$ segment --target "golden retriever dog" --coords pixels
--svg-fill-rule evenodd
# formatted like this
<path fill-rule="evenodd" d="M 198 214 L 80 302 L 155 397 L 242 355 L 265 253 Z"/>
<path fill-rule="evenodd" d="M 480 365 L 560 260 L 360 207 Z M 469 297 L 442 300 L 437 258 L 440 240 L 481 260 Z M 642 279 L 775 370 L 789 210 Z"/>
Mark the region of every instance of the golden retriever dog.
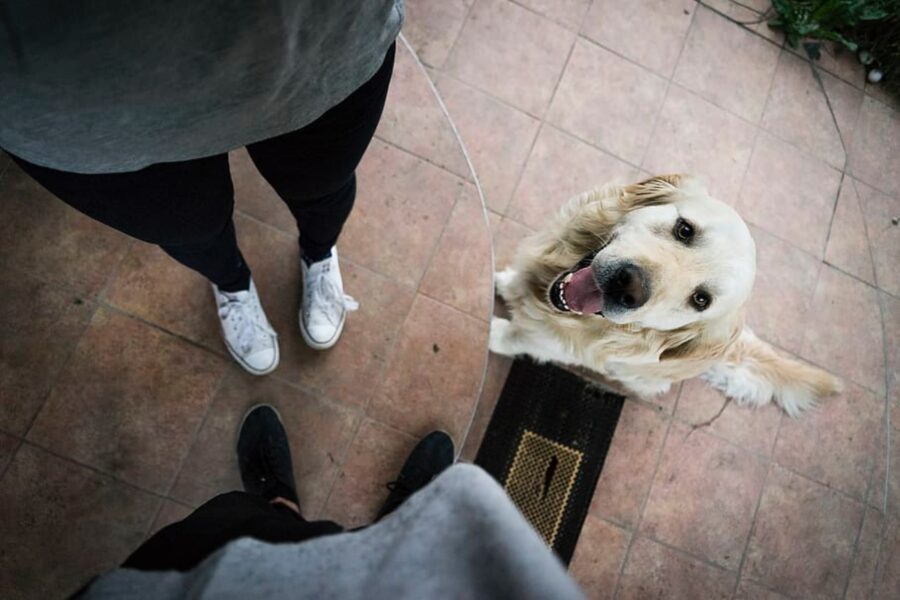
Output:
<path fill-rule="evenodd" d="M 755 244 L 745 223 L 731 207 L 710 197 L 701 185 L 686 175 L 662 175 L 630 186 L 609 185 L 572 198 L 548 228 L 523 241 L 511 266 L 495 275 L 496 288 L 511 313 L 511 319 L 493 318 L 489 345 L 493 352 L 505 355 L 528 354 L 536 359 L 585 367 L 622 384 L 629 392 L 645 397 L 667 392 L 672 383 L 699 375 L 738 403 L 759 406 L 774 400 L 790 415 L 796 417 L 819 398 L 840 391 L 840 381 L 826 372 L 781 355 L 744 326 L 744 308 L 751 294 L 755 272 Z"/>

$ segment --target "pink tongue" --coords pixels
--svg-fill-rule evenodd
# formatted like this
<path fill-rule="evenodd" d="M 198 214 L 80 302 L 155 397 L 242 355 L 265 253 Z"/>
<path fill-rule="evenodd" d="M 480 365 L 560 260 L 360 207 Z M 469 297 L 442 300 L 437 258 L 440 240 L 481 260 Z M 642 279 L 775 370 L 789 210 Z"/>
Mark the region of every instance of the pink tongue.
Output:
<path fill-rule="evenodd" d="M 593 314 L 602 310 L 603 306 L 603 300 L 602 293 L 598 288 L 593 277 L 592 271 L 590 267 L 585 267 L 575 272 L 570 281 L 564 288 L 564 293 L 566 301 L 570 309 L 586 314 Z"/>

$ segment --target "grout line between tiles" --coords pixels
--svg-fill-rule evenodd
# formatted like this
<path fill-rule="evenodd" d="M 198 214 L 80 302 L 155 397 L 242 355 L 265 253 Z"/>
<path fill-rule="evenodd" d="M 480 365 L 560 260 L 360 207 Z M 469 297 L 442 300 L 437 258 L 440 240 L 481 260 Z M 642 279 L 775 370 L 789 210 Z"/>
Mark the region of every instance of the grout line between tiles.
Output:
<path fill-rule="evenodd" d="M 15 447 L 11 453 L 9 459 L 0 471 L 0 484 L 2 484 L 5 476 L 11 467 L 17 455 L 19 450 L 25 442 L 25 440 L 18 436 L 10 435 L 15 441 Z"/>
<path fill-rule="evenodd" d="M 199 435 L 206 423 L 218 396 L 223 389 L 225 383 L 232 375 L 228 368 L 224 368 L 222 374 L 214 389 L 210 395 L 208 403 L 201 418 L 196 425 L 185 450 L 179 460 L 178 465 L 169 482 L 163 495 L 166 499 L 172 497 L 173 490 L 184 468 L 186 462 L 197 442 Z M 151 528 L 156 521 L 163 507 L 164 502 L 160 502 L 159 508 L 149 526 Z M 150 530 L 149 528 L 145 537 L 150 534 Z"/>
<path fill-rule="evenodd" d="M 161 499 L 166 499 L 166 496 L 158 492 L 126 480 L 117 475 L 105 471 L 94 466 L 58 452 L 48 447 L 29 439 L 25 439 L 20 446 L 20 451 L 23 446 L 27 445 L 46 453 L 58 459 L 88 470 L 106 479 L 111 480 L 117 484 L 149 495 Z"/>
<path fill-rule="evenodd" d="M 381 136 L 380 134 L 375 134 L 373 138 L 386 145 L 405 154 L 422 161 L 438 169 L 451 176 L 457 180 L 467 184 L 472 184 L 473 182 L 467 179 L 462 175 L 453 171 L 447 167 L 436 162 L 432 159 L 418 154 L 404 147 L 393 141 Z M 462 81 L 462 85 L 470 85 Z M 489 96 L 491 99 L 496 100 L 493 96 Z"/>
<path fill-rule="evenodd" d="M 441 66 L 436 69 L 443 75 L 447 74 L 447 65 L 457 48 L 460 39 L 465 28 L 468 23 L 471 14 L 478 0 L 472 0 L 472 2 L 468 5 L 455 37 L 449 48 Z M 411 52 L 420 64 L 421 62 L 411 44 L 407 41 L 405 36 L 401 30 L 398 37 Z M 427 80 L 431 81 L 430 76 Z"/>
<path fill-rule="evenodd" d="M 573 27 L 566 23 L 549 15 L 544 14 L 533 8 L 522 3 L 522 0 L 508 0 L 509 3 L 519 7 L 535 15 L 551 22 L 565 29 L 570 32 L 578 33 L 582 25 L 584 16 L 590 7 L 590 3 L 586 4 L 587 8 L 584 9 L 577 25 Z"/>
<path fill-rule="evenodd" d="M 691 14 L 690 22 L 684 32 L 676 59 L 669 75 L 666 79 L 666 88 L 661 102 L 653 118 L 653 122 L 647 142 L 638 161 L 641 170 L 645 163 L 659 126 L 660 125 L 662 113 L 667 102 L 674 78 L 675 73 L 683 55 L 688 39 L 696 21 L 696 16 L 699 11 L 695 9 Z"/>
<path fill-rule="evenodd" d="M 703 7 L 730 22 L 738 26 L 742 29 L 766 41 L 767 42 L 780 48 L 784 48 L 787 42 L 783 39 L 780 43 L 750 28 L 748 25 L 757 23 L 746 23 L 738 20 L 722 12 L 718 9 L 707 4 L 702 0 L 696 0 L 697 4 Z M 740 3 L 732 1 L 732 3 L 743 7 L 749 8 Z M 747 9 L 760 14 L 755 9 Z M 768 19 L 762 19 L 759 23 L 763 22 Z"/>
<path fill-rule="evenodd" d="M 58 383 L 59 378 L 73 359 L 76 353 L 75 351 L 89 328 L 101 306 L 100 302 L 95 302 L 91 300 L 94 306 L 92 311 L 81 328 L 69 351 L 51 378 L 51 383 L 30 420 L 21 438 L 27 441 L 28 435 L 44 409 L 50 396 Z"/>
<path fill-rule="evenodd" d="M 856 536 L 853 544 L 850 563 L 845 583 L 841 597 L 846 598 L 849 587 L 859 556 L 861 539 L 867 515 L 870 509 L 869 503 L 870 495 L 872 491 L 875 466 L 874 456 L 870 456 L 871 463 L 867 480 L 867 486 L 864 497 L 862 514 Z"/>
<path fill-rule="evenodd" d="M 465 159 L 481 203 L 483 222 L 487 232 L 491 239 L 490 248 L 490 262 L 492 277 L 496 267 L 496 259 L 489 214 L 485 197 L 478 175 L 464 142 L 448 109 L 434 83 L 428 76 L 418 56 L 403 34 L 401 33 L 399 38 L 414 58 L 420 70 L 429 86 L 455 137 Z M 489 347 L 485 347 L 481 375 L 468 423 L 463 430 L 456 454 L 457 459 L 463 448 L 476 416 L 478 404 L 482 394 L 486 378 L 489 356 Z M 495 307 L 496 299 L 492 293 L 490 301 L 489 315 L 493 315 Z"/>
<path fill-rule="evenodd" d="M 890 369 L 887 350 L 888 338 L 885 326 L 885 304 L 883 296 L 876 290 L 876 296 L 878 303 L 881 320 L 882 348 L 882 360 L 884 375 L 885 420 L 884 424 L 885 434 L 884 453 L 885 451 L 885 466 L 882 510 L 884 514 L 888 515 L 889 489 L 891 460 L 891 441 L 892 435 L 890 389 Z M 860 201 L 860 196 L 855 180 L 851 177 L 850 182 L 854 189 L 859 209 L 863 217 L 863 225 L 870 257 L 873 267 L 873 274 L 876 284 L 878 283 L 878 275 L 876 270 L 871 238 L 868 229 L 868 225 Z"/>
<path fill-rule="evenodd" d="M 774 458 L 770 458 L 767 464 L 765 479 L 764 477 L 752 516 L 750 528 L 746 538 L 737 571 L 737 576 L 734 587 L 732 591 L 732 598 L 736 595 L 743 576 L 743 572 L 749 550 L 750 542 L 753 538 L 757 523 L 757 519 L 762 500 L 769 483 L 773 466 L 775 463 Z M 782 416 L 778 423 L 775 439 L 772 446 L 773 450 L 773 455 L 781 432 L 784 416 Z"/>
<path fill-rule="evenodd" d="M 613 592 L 613 599 L 617 598 L 621 588 L 621 582 L 633 548 L 636 538 L 638 537 L 646 505 L 655 482 L 658 471 L 671 429 L 672 423 L 672 417 L 666 417 L 666 430 L 659 449 L 657 453 L 654 468 L 647 489 L 643 496 L 638 512 L 637 518 L 634 523 L 633 533 L 625 552 L 617 577 L 616 585 Z"/>

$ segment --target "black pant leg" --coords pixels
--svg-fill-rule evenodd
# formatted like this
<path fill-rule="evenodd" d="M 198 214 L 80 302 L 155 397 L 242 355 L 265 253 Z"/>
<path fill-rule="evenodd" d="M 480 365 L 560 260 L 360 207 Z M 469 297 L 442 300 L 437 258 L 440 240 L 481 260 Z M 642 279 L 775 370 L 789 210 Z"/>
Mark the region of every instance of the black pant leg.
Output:
<path fill-rule="evenodd" d="M 256 167 L 286 203 L 297 221 L 300 237 L 300 245 L 305 255 L 314 261 L 324 257 L 335 243 L 353 206 L 356 190 L 355 170 L 374 134 L 382 113 L 393 69 L 395 46 L 391 46 L 376 74 L 347 98 L 310 124 L 296 131 L 250 145 L 247 149 Z"/>
<path fill-rule="evenodd" d="M 182 264 L 197 271 L 219 286 L 232 291 L 247 288 L 250 274 L 237 245 L 232 217 L 233 209 L 233 190 L 226 154 L 188 161 L 156 164 L 134 172 L 106 174 L 82 174 L 60 171 L 36 165 L 10 155 L 17 164 L 38 183 L 67 204 L 90 217 L 137 239 L 156 244 Z"/>
<path fill-rule="evenodd" d="M 238 538 L 247 537 L 274 543 L 299 542 L 324 535 L 339 533 L 344 530 L 335 523 L 328 521 L 306 521 L 284 506 L 271 504 L 261 497 L 242 492 L 232 492 L 217 496 L 203 505 L 186 518 L 161 530 L 145 542 L 123 563 L 123 567 L 144 570 L 190 570 L 223 545 Z"/>

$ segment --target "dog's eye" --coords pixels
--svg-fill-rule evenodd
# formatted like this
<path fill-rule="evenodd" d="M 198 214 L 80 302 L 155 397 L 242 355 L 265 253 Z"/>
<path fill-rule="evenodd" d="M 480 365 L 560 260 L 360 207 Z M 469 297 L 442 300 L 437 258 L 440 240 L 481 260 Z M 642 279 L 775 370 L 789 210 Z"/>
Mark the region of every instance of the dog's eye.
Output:
<path fill-rule="evenodd" d="M 711 297 L 709 293 L 703 290 L 696 290 L 692 295 L 690 301 L 694 308 L 699 311 L 705 310 L 711 304 Z"/>
<path fill-rule="evenodd" d="M 694 228 L 692 224 L 681 218 L 679 218 L 676 222 L 673 233 L 676 239 L 682 242 L 689 242 L 694 236 Z"/>

